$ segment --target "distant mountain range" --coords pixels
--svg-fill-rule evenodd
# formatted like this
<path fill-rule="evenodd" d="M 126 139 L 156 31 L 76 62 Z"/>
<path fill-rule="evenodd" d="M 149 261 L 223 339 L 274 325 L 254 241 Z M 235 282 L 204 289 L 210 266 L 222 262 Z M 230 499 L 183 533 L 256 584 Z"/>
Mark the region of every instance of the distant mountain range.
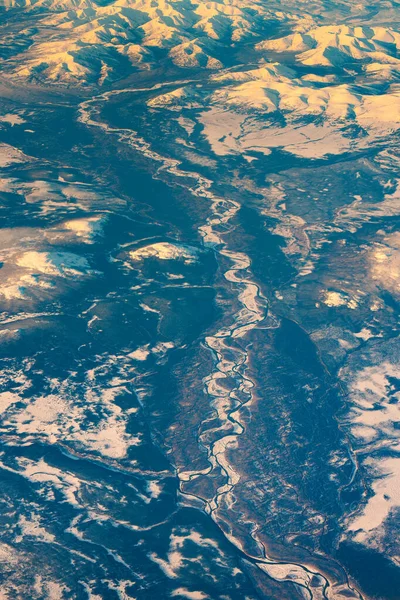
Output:
<path fill-rule="evenodd" d="M 26 1 L 12 0 L 5 2 L 11 33 L 7 36 L 8 44 L 14 49 L 6 64 L 6 69 L 12 76 L 27 79 L 68 84 L 104 84 L 115 80 L 135 69 L 152 69 L 162 62 L 180 67 L 198 67 L 217 70 L 225 64 L 222 55 L 231 47 L 241 42 L 259 41 L 265 31 L 276 18 L 265 2 L 239 1 L 226 3 L 222 2 L 132 0 L 118 0 L 114 2 L 93 2 L 89 0 L 62 2 L 51 0 Z M 26 22 L 23 27 L 16 32 L 15 16 L 19 20 L 22 12 Z"/>
<path fill-rule="evenodd" d="M 310 66 L 341 67 L 362 61 L 365 68 L 377 74 L 397 72 L 400 62 L 399 55 L 400 33 L 387 26 L 368 27 L 344 25 L 319 25 L 333 7 L 329 2 L 319 2 L 318 7 L 312 2 L 285 3 L 243 0 L 204 2 L 197 0 L 127 0 L 105 1 L 79 0 L 1 0 L 0 7 L 3 12 L 1 50 L 4 58 L 3 69 L 7 76 L 22 80 L 69 85 L 108 85 L 138 70 L 150 70 L 162 66 L 166 68 L 198 68 L 215 70 L 241 63 L 241 52 L 246 52 L 256 62 L 269 59 L 271 53 L 291 55 L 301 64 Z M 335 6 L 335 15 L 346 14 L 346 21 L 350 18 L 348 5 L 338 2 Z M 360 15 L 374 9 L 359 3 L 355 12 Z"/>

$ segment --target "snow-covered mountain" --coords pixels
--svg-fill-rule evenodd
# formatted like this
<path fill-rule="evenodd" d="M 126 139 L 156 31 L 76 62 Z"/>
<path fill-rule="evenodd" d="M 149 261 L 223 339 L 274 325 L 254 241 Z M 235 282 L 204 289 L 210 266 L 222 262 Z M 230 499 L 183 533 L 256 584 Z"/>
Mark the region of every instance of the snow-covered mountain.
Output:
<path fill-rule="evenodd" d="M 303 33 L 297 32 L 279 39 L 263 41 L 257 44 L 257 50 L 271 50 L 281 53 L 294 53 L 299 62 L 305 65 L 316 66 L 331 66 L 340 67 L 359 62 L 400 65 L 400 34 L 395 30 L 383 27 L 366 27 L 358 26 L 354 27 L 342 25 L 325 25 Z"/>
<path fill-rule="evenodd" d="M 316 5 L 312 3 L 274 2 L 266 3 L 261 0 L 220 0 L 209 2 L 197 0 L 53 0 L 1 0 L 2 18 L 1 48 L 5 57 L 4 72 L 14 78 L 50 83 L 61 83 L 70 85 L 107 84 L 122 78 L 137 70 L 147 70 L 157 68 L 204 68 L 214 70 L 240 63 L 244 52 L 256 62 L 275 54 L 282 54 L 306 66 L 345 67 L 360 63 L 382 76 L 382 65 L 392 73 L 399 65 L 400 34 L 395 29 L 384 26 L 324 24 L 333 9 L 327 0 Z M 340 15 L 347 21 L 354 10 L 346 3 L 339 3 L 335 10 L 335 22 Z M 361 2 L 358 6 L 358 16 L 368 12 L 369 8 Z M 391 12 L 389 5 L 387 10 L 389 23 Z"/>
<path fill-rule="evenodd" d="M 189 114 L 191 121 L 202 124 L 203 134 L 216 155 L 257 153 L 268 154 L 275 148 L 281 148 L 292 154 L 302 157 L 315 158 L 366 148 L 374 141 L 385 140 L 400 127 L 400 85 L 395 82 L 380 87 L 372 86 L 367 72 L 362 84 L 351 82 L 342 82 L 334 76 L 314 76 L 310 74 L 299 76 L 293 69 L 277 63 L 271 63 L 258 68 L 245 71 L 225 71 L 211 76 L 206 87 L 187 85 L 152 98 L 148 103 L 151 109 L 175 111 L 179 119 L 182 112 Z"/>
<path fill-rule="evenodd" d="M 3 6 L 8 10 L 4 21 L 12 24 L 12 40 L 8 36 L 8 43 L 14 46 L 13 54 L 6 63 L 6 70 L 14 76 L 36 80 L 67 83 L 105 83 L 119 78 L 134 68 L 139 69 L 153 68 L 163 62 L 180 67 L 220 68 L 224 64 L 227 50 L 240 43 L 261 39 L 266 30 L 277 19 L 265 3 L 239 0 L 211 2 L 180 0 L 119 0 L 112 2 L 94 2 L 90 0 L 74 0 L 59 2 L 52 0 L 12 0 Z M 15 33 L 15 22 L 21 15 L 27 18 L 26 26 Z"/>
<path fill-rule="evenodd" d="M 333 8 L 329 0 L 319 3 L 265 2 L 261 0 L 222 0 L 207 2 L 191 0 L 3 0 L 3 46 L 9 49 L 5 51 L 4 74 L 12 80 L 76 86 L 109 85 L 137 71 L 167 70 L 203 72 L 203 83 L 181 86 L 150 99 L 148 105 L 151 110 L 169 109 L 194 111 L 192 118 L 202 126 L 204 136 L 216 154 L 260 152 L 265 154 L 278 147 L 300 156 L 319 157 L 351 150 L 356 144 L 359 149 L 396 131 L 400 118 L 400 35 L 391 4 L 379 12 L 379 22 L 375 26 L 371 5 L 360 3 L 357 11 L 344 1 Z"/>

